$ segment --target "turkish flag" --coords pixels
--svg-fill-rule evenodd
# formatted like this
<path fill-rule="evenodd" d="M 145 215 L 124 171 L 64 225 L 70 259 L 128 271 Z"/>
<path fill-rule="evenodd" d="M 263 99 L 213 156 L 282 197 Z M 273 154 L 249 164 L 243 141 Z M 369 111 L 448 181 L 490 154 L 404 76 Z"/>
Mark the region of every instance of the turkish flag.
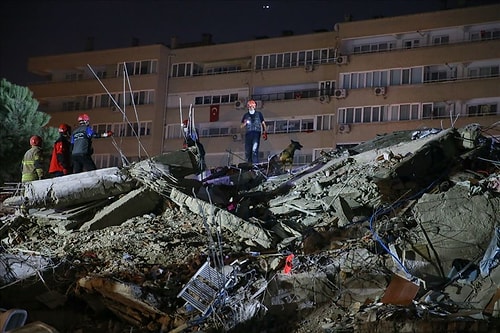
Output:
<path fill-rule="evenodd" d="M 220 105 L 211 105 L 210 108 L 210 122 L 214 122 L 219 120 L 219 109 Z"/>

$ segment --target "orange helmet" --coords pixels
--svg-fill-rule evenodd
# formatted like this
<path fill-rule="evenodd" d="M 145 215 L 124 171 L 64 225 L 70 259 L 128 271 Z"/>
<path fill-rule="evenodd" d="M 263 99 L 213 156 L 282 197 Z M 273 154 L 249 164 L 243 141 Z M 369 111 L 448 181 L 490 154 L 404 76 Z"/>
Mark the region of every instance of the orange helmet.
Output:
<path fill-rule="evenodd" d="M 69 134 L 70 130 L 70 126 L 67 124 L 63 123 L 61 124 L 60 124 L 58 129 L 59 133 L 65 134 Z"/>
<path fill-rule="evenodd" d="M 83 113 L 85 114 L 80 114 L 77 119 L 77 120 L 80 124 L 83 123 L 88 124 L 90 122 L 90 118 L 87 114 Z"/>
<path fill-rule="evenodd" d="M 30 145 L 33 146 L 41 146 L 42 144 L 42 138 L 40 136 L 36 135 L 35 135 L 30 138 Z"/>
<path fill-rule="evenodd" d="M 247 107 L 250 108 L 256 108 L 256 102 L 253 100 L 249 100 L 247 103 Z"/>

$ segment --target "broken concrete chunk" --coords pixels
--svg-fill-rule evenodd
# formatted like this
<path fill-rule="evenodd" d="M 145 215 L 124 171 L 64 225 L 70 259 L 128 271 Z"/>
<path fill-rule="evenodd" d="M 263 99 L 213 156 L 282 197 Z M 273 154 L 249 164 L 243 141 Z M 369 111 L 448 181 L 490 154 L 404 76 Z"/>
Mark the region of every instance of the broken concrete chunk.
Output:
<path fill-rule="evenodd" d="M 247 241 L 249 245 L 257 245 L 268 249 L 272 243 L 272 239 L 267 231 L 260 227 L 252 224 L 224 210 L 215 207 L 209 203 L 196 198 L 191 197 L 173 188 L 170 197 L 174 202 L 180 206 L 186 206 L 193 212 L 207 219 L 207 221 L 215 226 L 221 226 L 231 232 L 241 237 Z"/>
<path fill-rule="evenodd" d="M 98 200 L 128 192 L 136 187 L 136 181 L 130 177 L 118 167 L 113 167 L 59 177 L 24 183 L 24 191 L 20 201 L 24 203 L 27 208 L 34 207 L 64 207 L 73 206 L 91 201 Z M 3 203 L 7 205 L 10 201 L 19 202 L 19 198 L 12 197 L 7 199 Z"/>
<path fill-rule="evenodd" d="M 130 218 L 136 216 L 151 212 L 158 206 L 162 197 L 156 192 L 152 191 L 145 187 L 141 187 L 141 188 L 133 190 L 128 193 L 96 213 L 92 219 L 81 226 L 79 230 L 95 230 L 121 224 Z"/>

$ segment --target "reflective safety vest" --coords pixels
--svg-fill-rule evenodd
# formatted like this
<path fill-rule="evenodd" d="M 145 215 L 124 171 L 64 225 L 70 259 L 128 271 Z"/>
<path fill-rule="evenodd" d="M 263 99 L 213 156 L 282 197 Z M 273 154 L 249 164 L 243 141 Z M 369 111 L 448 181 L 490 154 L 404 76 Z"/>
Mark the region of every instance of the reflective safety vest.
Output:
<path fill-rule="evenodd" d="M 32 146 L 25 154 L 22 161 L 22 177 L 21 181 L 24 182 L 32 181 L 42 179 L 44 174 L 43 167 L 43 160 L 42 149 L 37 146 Z"/>

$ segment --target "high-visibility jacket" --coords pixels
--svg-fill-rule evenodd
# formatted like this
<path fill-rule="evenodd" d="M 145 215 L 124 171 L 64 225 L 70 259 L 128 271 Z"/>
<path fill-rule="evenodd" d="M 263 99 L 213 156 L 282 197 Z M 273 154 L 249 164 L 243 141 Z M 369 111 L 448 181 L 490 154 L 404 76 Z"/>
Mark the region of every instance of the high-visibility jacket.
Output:
<path fill-rule="evenodd" d="M 42 149 L 37 146 L 32 146 L 25 154 L 22 161 L 22 177 L 21 181 L 24 182 L 32 181 L 42 179 L 44 175 L 43 164 L 43 158 Z"/>

